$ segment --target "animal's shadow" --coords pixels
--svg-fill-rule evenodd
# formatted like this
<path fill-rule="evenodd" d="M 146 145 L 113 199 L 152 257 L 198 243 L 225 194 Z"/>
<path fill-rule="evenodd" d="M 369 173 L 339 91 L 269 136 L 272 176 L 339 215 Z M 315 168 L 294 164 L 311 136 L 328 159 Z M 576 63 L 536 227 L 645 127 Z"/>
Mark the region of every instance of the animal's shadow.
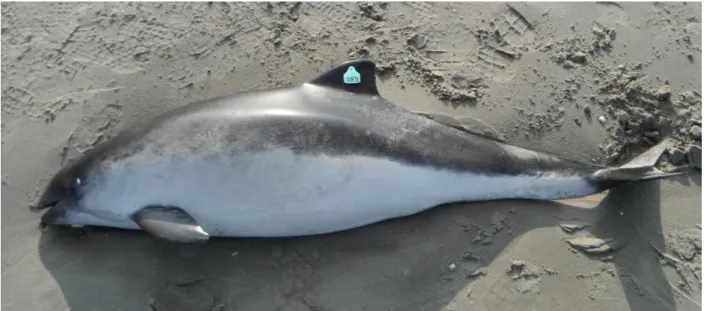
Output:
<path fill-rule="evenodd" d="M 67 229 L 50 229 L 43 234 L 40 243 L 40 258 L 60 287 L 72 311 L 95 310 L 398 310 L 439 310 L 448 304 L 472 281 L 458 274 L 447 273 L 448 263 L 460 261 L 464 251 L 480 249 L 483 262 L 489 263 L 516 237 L 532 229 L 555 226 L 563 219 L 577 219 L 595 224 L 591 229 L 594 235 L 614 238 L 627 246 L 612 254 L 631 310 L 674 310 L 674 297 L 650 242 L 664 250 L 660 221 L 660 192 L 659 181 L 629 185 L 612 190 L 596 209 L 586 209 L 552 202 L 528 201 L 480 202 L 439 207 L 418 215 L 385 222 L 350 231 L 322 236 L 281 239 L 215 239 L 205 244 L 177 244 L 157 240 L 141 232 L 94 231 L 83 234 Z M 465 231 L 474 223 L 488 226 L 496 212 L 507 215 L 512 223 L 512 234 L 497 234 L 491 246 L 472 242 L 477 234 Z"/>

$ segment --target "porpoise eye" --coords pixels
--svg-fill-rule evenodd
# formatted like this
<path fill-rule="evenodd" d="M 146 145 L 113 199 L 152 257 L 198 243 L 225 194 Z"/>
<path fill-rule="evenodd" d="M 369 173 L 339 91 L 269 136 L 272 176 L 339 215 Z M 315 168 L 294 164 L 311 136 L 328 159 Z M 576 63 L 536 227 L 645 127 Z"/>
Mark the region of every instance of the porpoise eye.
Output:
<path fill-rule="evenodd" d="M 79 197 L 82 195 L 82 191 L 81 191 L 83 184 L 83 182 L 81 178 L 76 178 L 73 184 L 71 188 L 70 186 L 70 191 L 75 195 L 78 197 Z"/>

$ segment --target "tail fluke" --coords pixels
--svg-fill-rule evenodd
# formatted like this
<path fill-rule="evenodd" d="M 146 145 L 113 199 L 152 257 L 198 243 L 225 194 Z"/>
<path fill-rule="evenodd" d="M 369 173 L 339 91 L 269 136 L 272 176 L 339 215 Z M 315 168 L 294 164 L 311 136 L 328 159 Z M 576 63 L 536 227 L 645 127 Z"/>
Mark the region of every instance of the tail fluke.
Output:
<path fill-rule="evenodd" d="M 635 158 L 621 166 L 618 168 L 633 168 L 654 167 L 659 158 L 672 143 L 670 139 L 665 139 L 649 149 L 643 153 L 635 157 Z"/>
<path fill-rule="evenodd" d="M 597 184 L 602 191 L 625 183 L 655 180 L 681 175 L 685 173 L 684 171 L 663 172 L 655 167 L 658 160 L 664 151 L 668 148 L 671 142 L 668 138 L 659 143 L 620 167 L 616 167 L 603 169 L 596 172 L 591 176 L 591 180 Z"/>

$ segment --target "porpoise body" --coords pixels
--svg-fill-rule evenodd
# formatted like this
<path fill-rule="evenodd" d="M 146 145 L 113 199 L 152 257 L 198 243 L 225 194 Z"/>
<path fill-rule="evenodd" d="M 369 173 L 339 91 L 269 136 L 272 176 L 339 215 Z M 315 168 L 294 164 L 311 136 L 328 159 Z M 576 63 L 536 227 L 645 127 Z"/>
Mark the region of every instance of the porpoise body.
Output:
<path fill-rule="evenodd" d="M 178 242 L 204 241 L 211 237 L 278 237 L 323 234 L 355 228 L 385 220 L 414 214 L 445 203 L 503 199 L 537 199 L 554 200 L 585 196 L 628 182 L 657 179 L 680 174 L 659 171 L 653 165 L 666 147 L 664 141 L 622 167 L 604 167 L 520 148 L 439 122 L 392 104 L 380 96 L 376 86 L 375 65 L 371 60 L 345 62 L 307 83 L 280 89 L 236 94 L 187 105 L 161 115 L 142 125 L 125 130 L 59 171 L 50 182 L 35 208 L 50 208 L 42 217 L 43 224 L 102 226 L 146 231 L 157 237 Z"/>

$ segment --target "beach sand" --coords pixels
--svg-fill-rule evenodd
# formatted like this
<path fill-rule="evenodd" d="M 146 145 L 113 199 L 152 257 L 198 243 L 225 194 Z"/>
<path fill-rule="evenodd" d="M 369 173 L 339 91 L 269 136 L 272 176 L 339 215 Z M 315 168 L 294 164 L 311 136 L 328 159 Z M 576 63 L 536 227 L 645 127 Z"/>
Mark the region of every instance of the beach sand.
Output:
<path fill-rule="evenodd" d="M 446 310 L 701 310 L 701 175 L 699 169 L 675 179 L 629 185 L 587 198 L 557 202 L 501 201 L 446 205 L 418 215 L 331 235 L 284 239 L 215 239 L 203 245 L 183 245 L 156 240 L 144 233 L 96 229 L 38 229 L 39 215 L 28 211 L 49 179 L 65 163 L 119 131 L 174 107 L 224 94 L 298 84 L 349 59 L 370 58 L 378 64 L 381 95 L 410 110 L 471 117 L 487 124 L 512 144 L 590 162 L 615 165 L 622 163 L 668 135 L 675 143 L 662 159 L 662 166 L 701 165 L 701 3 L 270 3 L 2 3 L 2 310 L 38 311 L 73 310 Z"/>

